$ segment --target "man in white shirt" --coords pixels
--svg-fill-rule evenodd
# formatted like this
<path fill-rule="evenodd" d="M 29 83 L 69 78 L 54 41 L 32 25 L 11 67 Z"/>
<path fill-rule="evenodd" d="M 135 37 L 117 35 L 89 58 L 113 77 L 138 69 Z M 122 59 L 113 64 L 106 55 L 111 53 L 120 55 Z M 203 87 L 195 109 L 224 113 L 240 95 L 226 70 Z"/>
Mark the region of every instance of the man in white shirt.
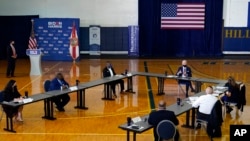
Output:
<path fill-rule="evenodd" d="M 103 70 L 103 77 L 108 77 L 116 75 L 116 74 L 113 67 L 112 66 L 110 62 L 108 62 L 107 61 L 106 66 Z M 119 83 L 121 88 L 121 89 L 120 93 L 124 93 L 124 81 L 121 79 L 117 80 L 112 82 L 110 82 L 111 88 L 113 92 L 114 97 L 116 98 L 117 96 L 116 97 L 115 85 Z"/>
<path fill-rule="evenodd" d="M 217 102 L 218 98 L 212 95 L 213 93 L 213 88 L 210 86 L 209 85 L 206 89 L 206 95 L 203 95 L 198 98 L 192 105 L 192 107 L 198 108 L 199 106 L 199 109 L 197 111 L 197 119 L 200 119 L 208 121 L 209 115 L 210 115 L 215 103 Z"/>

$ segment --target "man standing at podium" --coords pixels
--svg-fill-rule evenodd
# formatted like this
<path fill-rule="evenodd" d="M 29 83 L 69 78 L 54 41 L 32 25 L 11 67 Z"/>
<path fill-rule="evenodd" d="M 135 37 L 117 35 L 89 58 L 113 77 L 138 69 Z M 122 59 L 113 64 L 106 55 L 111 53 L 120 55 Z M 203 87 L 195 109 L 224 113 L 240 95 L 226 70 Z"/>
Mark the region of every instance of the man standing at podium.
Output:
<path fill-rule="evenodd" d="M 15 47 L 14 46 L 15 42 L 14 40 L 10 40 L 10 43 L 8 47 L 7 48 L 7 58 L 8 64 L 7 68 L 6 77 L 11 78 L 9 77 L 14 77 L 15 65 L 16 60 L 17 56 Z"/>

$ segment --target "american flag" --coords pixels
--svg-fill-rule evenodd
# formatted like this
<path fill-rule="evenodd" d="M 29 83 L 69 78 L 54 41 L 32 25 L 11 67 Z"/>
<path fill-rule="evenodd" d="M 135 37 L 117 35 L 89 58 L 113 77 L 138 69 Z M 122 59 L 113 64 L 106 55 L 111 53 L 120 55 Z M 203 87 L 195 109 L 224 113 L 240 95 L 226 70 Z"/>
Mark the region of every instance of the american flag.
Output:
<path fill-rule="evenodd" d="M 204 29 L 205 19 L 205 4 L 203 3 L 196 4 L 192 3 L 179 4 L 173 3 L 162 3 L 161 6 L 161 29 Z"/>
<path fill-rule="evenodd" d="M 31 35 L 29 38 L 29 46 L 28 44 L 29 49 L 37 49 L 37 43 L 36 39 L 34 35 Z"/>
<path fill-rule="evenodd" d="M 31 49 L 37 49 L 37 41 L 35 37 L 34 28 L 34 22 L 35 21 L 31 20 L 32 24 L 30 38 L 29 36 L 29 41 L 28 48 Z"/>

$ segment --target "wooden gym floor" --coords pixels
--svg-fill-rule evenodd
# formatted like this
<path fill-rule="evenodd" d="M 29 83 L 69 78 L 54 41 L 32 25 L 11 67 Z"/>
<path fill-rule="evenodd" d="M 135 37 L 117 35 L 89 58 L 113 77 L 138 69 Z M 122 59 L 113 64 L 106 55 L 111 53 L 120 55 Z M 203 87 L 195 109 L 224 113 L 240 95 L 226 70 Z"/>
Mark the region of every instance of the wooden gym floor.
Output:
<path fill-rule="evenodd" d="M 58 119 L 53 121 L 42 119 L 43 114 L 43 101 L 24 106 L 23 115 L 24 123 L 14 123 L 14 128 L 18 133 L 12 133 L 4 131 L 5 123 L 5 113 L 0 124 L 0 140 L 7 141 L 30 141 L 28 140 L 43 141 L 95 141 L 99 140 L 104 141 L 117 141 L 126 140 L 126 131 L 119 129 L 118 126 L 126 121 L 127 116 L 135 117 L 147 114 L 151 111 L 146 78 L 141 76 L 137 76 L 133 78 L 133 87 L 135 94 L 128 93 L 124 94 L 118 94 L 118 98 L 114 101 L 106 101 L 101 99 L 103 94 L 103 86 L 94 87 L 86 90 L 86 106 L 90 109 L 86 110 L 75 109 L 76 101 L 76 93 L 70 93 L 71 100 L 65 108 L 66 112 L 59 112 L 55 110 L 55 117 Z M 43 87 L 44 80 L 53 78 L 57 72 L 62 72 L 69 83 L 74 86 L 76 78 L 83 83 L 101 78 L 101 74 L 102 68 L 106 65 L 106 61 L 111 61 L 118 75 L 126 69 L 130 71 L 145 71 L 145 61 L 149 72 L 162 73 L 168 70 L 168 74 L 174 74 L 181 63 L 181 59 L 83 59 L 79 62 L 74 63 L 70 62 L 50 61 L 42 61 L 42 66 L 43 76 L 29 76 L 30 66 L 29 59 L 17 59 L 15 78 L 10 78 L 16 80 L 20 93 L 24 96 L 24 91 L 28 91 L 30 95 L 44 92 Z M 247 59 L 190 59 L 187 63 L 191 66 L 193 73 L 193 77 L 219 79 L 225 79 L 230 75 L 235 77 L 237 81 L 243 81 L 246 85 L 247 104 L 243 113 L 238 113 L 234 110 L 231 114 L 227 114 L 222 126 L 222 137 L 213 139 L 216 141 L 229 141 L 229 128 L 231 124 L 250 124 L 249 88 L 250 84 L 250 64 Z M 178 93 L 176 80 L 165 80 L 165 95 L 161 96 L 156 96 L 157 90 L 157 78 L 150 78 L 150 82 L 154 97 L 152 98 L 156 108 L 159 100 L 164 99 L 168 105 L 175 103 Z M 178 116 L 180 123 L 178 127 L 181 134 L 182 141 L 210 141 L 204 129 L 200 129 L 195 132 L 194 130 L 181 127 L 185 122 L 185 114 Z M 10 79 L 6 77 L 6 60 L 0 60 L 0 89 L 2 90 Z M 137 141 L 154 141 L 152 129 L 141 134 L 137 134 Z M 209 85 L 214 85 L 212 84 L 203 83 L 202 89 Z M 184 99 L 184 93 L 180 96 Z"/>

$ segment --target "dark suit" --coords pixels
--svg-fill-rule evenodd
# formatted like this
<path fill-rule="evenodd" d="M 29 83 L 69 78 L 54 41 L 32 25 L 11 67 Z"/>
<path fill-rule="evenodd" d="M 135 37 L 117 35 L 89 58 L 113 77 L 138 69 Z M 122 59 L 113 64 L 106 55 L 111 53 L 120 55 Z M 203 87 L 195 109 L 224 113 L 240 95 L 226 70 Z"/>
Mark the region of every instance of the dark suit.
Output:
<path fill-rule="evenodd" d="M 70 98 L 68 94 L 64 94 L 59 96 L 58 96 L 54 98 L 53 97 L 53 101 L 57 106 L 57 107 L 59 110 L 60 112 L 60 109 L 64 109 L 63 108 L 70 100 Z M 49 90 L 51 91 L 52 90 L 59 90 L 62 88 L 60 87 L 64 85 L 68 87 L 69 87 L 69 85 L 64 79 L 59 82 L 60 81 L 56 78 L 55 78 L 51 81 Z"/>
<path fill-rule="evenodd" d="M 192 72 L 190 67 L 186 66 L 182 66 L 178 68 L 176 75 L 180 76 L 181 77 L 182 76 L 184 72 L 184 67 L 186 71 L 186 77 L 192 77 Z M 179 80 L 178 83 L 181 84 L 185 84 L 186 86 L 186 97 L 188 97 L 188 96 L 189 86 L 193 92 L 194 91 L 194 87 L 193 89 L 191 81 L 187 80 Z M 178 73 L 179 72 L 181 73 Z"/>
<path fill-rule="evenodd" d="M 124 81 L 121 79 L 117 80 L 112 82 L 110 82 L 111 88 L 114 94 L 116 94 L 115 87 L 116 84 L 120 84 L 121 89 L 121 93 L 124 89 Z M 108 68 L 106 66 L 103 70 L 103 77 L 110 77 L 111 75 L 111 74 Z M 112 66 L 111 69 L 113 73 L 113 75 L 117 75 L 116 74 L 114 70 Z"/>
<path fill-rule="evenodd" d="M 154 135 L 155 141 L 158 141 L 158 136 L 156 130 L 156 128 L 159 122 L 161 122 L 163 120 L 168 120 L 172 121 L 176 126 L 177 124 L 178 126 L 179 122 L 173 111 L 165 110 L 159 110 L 157 111 L 152 111 L 149 116 L 148 121 L 148 123 L 154 126 Z M 175 138 L 176 141 L 179 139 L 179 133 L 177 130 Z"/>
<path fill-rule="evenodd" d="M 6 75 L 7 77 L 14 76 L 15 66 L 16 60 L 17 59 L 12 57 L 13 55 L 14 54 L 12 49 L 10 45 L 7 47 L 7 62 L 8 62 Z"/>
<path fill-rule="evenodd" d="M 221 126 L 223 121 L 222 114 L 221 102 L 218 100 L 214 105 L 210 115 L 208 119 L 207 130 L 208 135 L 212 138 L 215 137 L 221 137 Z"/>

